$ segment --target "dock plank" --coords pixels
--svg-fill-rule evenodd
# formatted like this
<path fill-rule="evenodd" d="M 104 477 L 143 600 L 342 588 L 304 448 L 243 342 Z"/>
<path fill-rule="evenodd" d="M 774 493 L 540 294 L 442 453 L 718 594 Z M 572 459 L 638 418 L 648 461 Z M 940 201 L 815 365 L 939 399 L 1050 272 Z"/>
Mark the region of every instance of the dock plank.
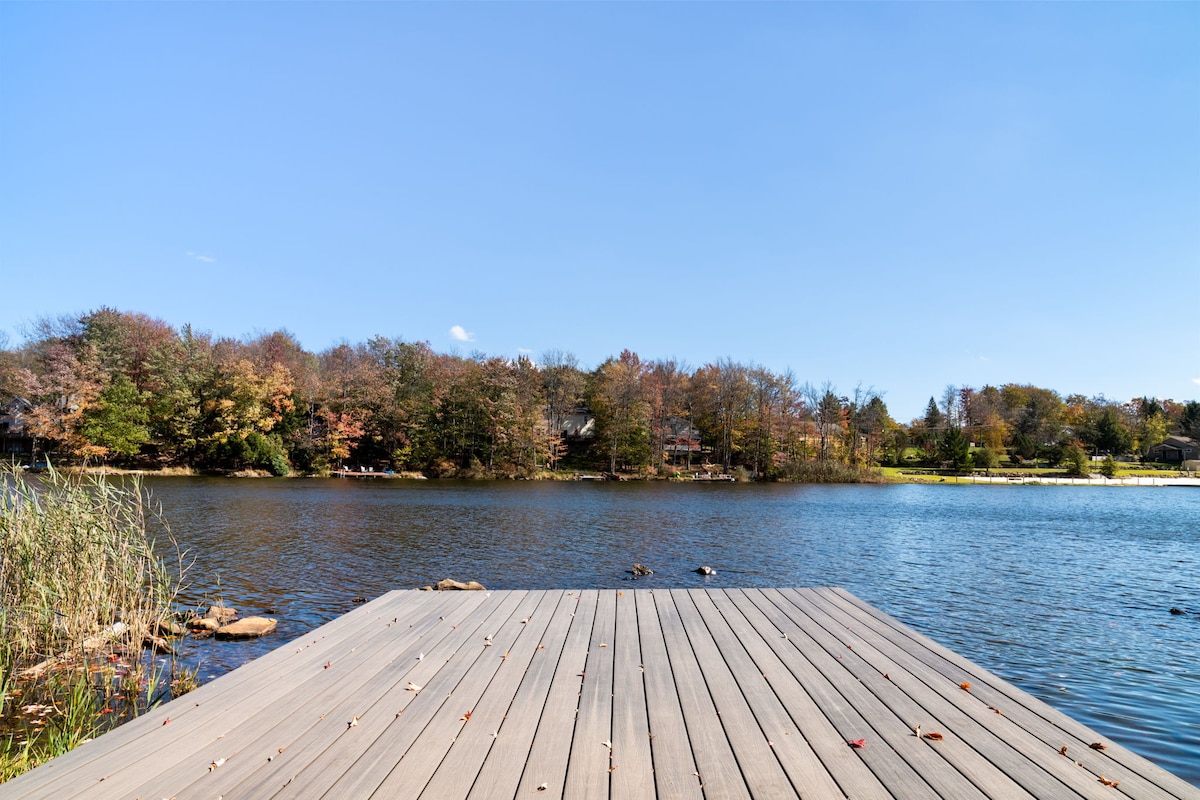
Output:
<path fill-rule="evenodd" d="M 729 798 L 899 800 L 928 798 L 1200 800 L 1200 790 L 1113 742 L 1103 751 L 1088 748 L 1100 735 L 842 589 L 721 589 L 456 592 L 394 591 L 48 764 L 0 785 L 0 800 L 52 798 L 369 798 L 442 800 L 568 797 L 613 800 Z M 944 736 L 935 743 L 912 732 L 917 723 Z"/>
<path fill-rule="evenodd" d="M 1105 791 L 1095 792 L 1100 776 L 1121 782 L 1121 787 L 1137 796 L 1156 799 L 1198 797 L 1196 788 L 1128 749 L 1107 741 L 1103 752 L 1088 746 L 1101 738 L 1080 723 L 975 664 L 908 628 L 882 612 L 841 590 L 820 590 L 813 593 L 814 597 L 842 609 L 883 638 L 901 663 L 907 667 L 917 664 L 927 665 L 955 685 L 965 681 L 971 683 L 970 698 L 981 701 L 987 712 L 979 712 L 979 705 L 969 706 L 993 728 L 1009 747 L 1015 748 L 1050 773 L 1079 789 L 1083 787 L 1087 796 L 1108 796 Z M 1059 753 L 1061 746 L 1068 746 L 1069 758 L 1063 758 Z M 1089 775 L 1080 775 L 1081 766 Z M 999 715 L 990 709 L 1000 709 Z"/>
<path fill-rule="evenodd" d="M 968 691 L 962 689 L 959 682 L 926 668 L 906 651 L 862 623 L 861 618 L 843 613 L 826 598 L 814 594 L 805 599 L 817 614 L 823 614 L 835 626 L 843 626 L 862 642 L 858 647 L 860 655 L 879 669 L 889 669 L 898 675 L 893 681 L 904 691 L 900 696 L 920 705 L 910 714 L 928 710 L 930 719 L 942 727 L 954 731 L 953 740 L 949 737 L 936 748 L 985 790 L 994 794 L 1013 794 L 1015 785 L 1023 787 L 1029 795 L 1038 797 L 1066 795 L 1102 799 L 1111 796 L 1111 790 L 1099 782 L 1098 777 L 1082 771 L 1071 761 L 1060 756 L 1057 747 L 1051 747 L 1007 716 L 984 682 L 977 678 Z M 956 748 L 942 748 L 946 742 L 967 744 L 975 752 L 956 752 Z"/>
<path fill-rule="evenodd" d="M 654 595 L 662 632 L 675 681 L 675 685 L 698 769 L 698 776 L 706 798 L 747 798 L 751 796 L 711 695 L 672 593 L 658 590 Z"/>
<path fill-rule="evenodd" d="M 744 617 L 727 605 L 719 606 L 717 600 L 725 598 L 721 593 L 690 592 L 689 597 L 704 620 L 715 647 L 721 654 L 729 668 L 732 688 L 740 690 L 752 719 L 758 726 L 767 746 L 797 794 L 809 792 L 825 797 L 838 797 L 842 792 L 807 741 L 768 676 L 768 663 L 778 667 L 778 660 L 756 663 L 745 642 L 753 638 Z"/>
<path fill-rule="evenodd" d="M 542 797 L 563 797 L 568 764 L 584 677 L 588 652 L 600 594 L 596 589 L 578 593 L 573 621 L 553 677 L 544 713 L 534 734 L 525 768 L 516 796 L 525 798 L 536 792 Z"/>
<path fill-rule="evenodd" d="M 472 800 L 488 800 L 494 798 L 511 798 L 515 796 L 527 761 L 531 743 L 542 715 L 547 711 L 547 700 L 553 678 L 574 621 L 578 598 L 574 592 L 566 592 L 559 597 L 559 602 L 517 690 L 512 698 L 486 759 L 466 796 Z M 433 795 L 429 791 L 438 787 L 432 782 L 425 793 L 432 800 L 442 797 L 464 795 Z"/>
<path fill-rule="evenodd" d="M 740 618 L 736 625 L 740 641 L 747 649 L 782 703 L 804 744 L 794 743 L 789 746 L 801 749 L 806 746 L 812 751 L 837 787 L 840 794 L 860 800 L 886 800 L 892 796 L 829 719 L 810 695 L 805 685 L 789 669 L 784 659 L 794 657 L 794 647 L 739 590 L 732 589 L 713 594 L 714 604 L 725 613 L 727 619 Z M 786 730 L 783 738 L 791 739 Z M 834 791 L 827 796 L 839 796 Z"/>
<path fill-rule="evenodd" d="M 203 781 L 202 792 L 222 795 L 250 779 L 251 772 L 276 772 L 302 755 L 311 744 L 307 732 L 325 718 L 350 720 L 361 712 L 355 697 L 361 693 L 373 694 L 379 685 L 390 685 L 417 666 L 417 656 L 428 650 L 433 653 L 452 627 L 475 611 L 479 600 L 464 602 L 449 601 L 427 605 L 420 617 L 410 614 L 403 626 L 399 619 L 382 620 L 376 635 L 361 643 L 346 642 L 349 653 L 334 664 L 334 653 L 322 664 L 313 664 L 306 673 L 295 675 L 292 694 L 298 699 L 277 715 L 252 714 L 224 732 L 197 739 L 210 749 L 209 741 L 220 739 L 220 753 L 200 749 L 194 758 L 165 761 L 169 766 L 153 777 L 143 774 L 143 782 L 131 791 L 135 797 L 161 797 L 188 791 L 191 784 Z M 210 775 L 208 765 L 220 757 L 228 761 Z"/>
<path fill-rule="evenodd" d="M 635 596 L 618 590 L 616 605 L 617 615 L 613 657 L 614 661 L 612 738 L 614 755 L 610 775 L 610 796 L 615 800 L 646 800 L 654 797 L 654 778 L 640 636 Z"/>
<path fill-rule="evenodd" d="M 727 637 L 725 641 L 732 646 L 724 652 L 696 605 L 697 598 L 704 593 L 685 590 L 672 590 L 671 594 L 687 632 L 714 706 L 748 789 L 753 797 L 780 797 L 797 793 L 775 753 L 772 738 L 765 734 L 751 698 L 755 698 L 760 709 L 775 705 L 774 697 L 770 702 L 761 690 L 764 682 L 761 674 L 753 670 L 742 673 L 747 682 L 740 686 L 728 660 L 736 657 L 738 644 Z M 772 736 L 776 733 L 782 738 L 785 730 L 775 730 Z"/>
<path fill-rule="evenodd" d="M 642 659 L 642 677 L 645 693 L 655 788 L 658 797 L 696 800 L 703 797 L 698 770 L 676 686 L 676 680 L 666 647 L 653 592 L 649 590 L 637 590 L 634 595 L 637 612 Z"/>
<path fill-rule="evenodd" d="M 587 644 L 587 652 L 564 788 L 565 797 L 586 800 L 608 797 L 612 762 L 612 706 L 613 690 L 616 613 L 616 595 L 613 591 L 599 594 L 592 632 Z"/>

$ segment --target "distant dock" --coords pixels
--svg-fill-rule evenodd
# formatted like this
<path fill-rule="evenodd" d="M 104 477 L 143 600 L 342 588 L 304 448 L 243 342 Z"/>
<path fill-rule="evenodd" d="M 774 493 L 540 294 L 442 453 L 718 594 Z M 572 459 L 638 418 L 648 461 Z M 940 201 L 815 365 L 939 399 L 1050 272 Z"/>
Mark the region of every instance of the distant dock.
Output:
<path fill-rule="evenodd" d="M 925 637 L 841 589 L 733 589 L 444 592 L 394 591 L 1 787 L 0 798 L 470 798 L 953 798 L 1140 798 L 1196 800 L 1200 790 Z"/>

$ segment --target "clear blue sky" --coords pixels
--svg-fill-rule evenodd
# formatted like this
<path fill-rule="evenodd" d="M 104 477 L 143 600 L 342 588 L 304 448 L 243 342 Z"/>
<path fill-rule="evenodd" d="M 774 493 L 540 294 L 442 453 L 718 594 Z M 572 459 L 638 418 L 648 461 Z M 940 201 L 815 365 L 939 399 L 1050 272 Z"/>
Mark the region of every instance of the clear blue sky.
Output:
<path fill-rule="evenodd" d="M 14 346 L 31 319 L 112 306 L 236 338 L 286 327 L 313 352 L 379 335 L 429 341 L 439 351 L 504 355 L 562 349 L 590 367 L 628 347 L 646 358 L 675 357 L 693 368 L 726 356 L 850 392 L 858 383 L 882 391 L 894 416 L 906 422 L 946 386 L 1015 382 L 1124 400 L 1140 393 L 1188 401 L 1200 391 L 1200 3 L 30 3 L 0 1 L 0 326 Z"/>

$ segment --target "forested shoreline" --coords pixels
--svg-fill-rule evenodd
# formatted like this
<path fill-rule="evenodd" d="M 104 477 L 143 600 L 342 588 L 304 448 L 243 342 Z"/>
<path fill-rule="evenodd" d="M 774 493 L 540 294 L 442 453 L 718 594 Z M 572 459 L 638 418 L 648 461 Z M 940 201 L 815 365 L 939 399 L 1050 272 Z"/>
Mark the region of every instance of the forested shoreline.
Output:
<path fill-rule="evenodd" d="M 964 470 L 1040 458 L 1052 463 L 1071 462 L 1090 452 L 1139 457 L 1170 434 L 1200 438 L 1200 403 L 1146 397 L 1117 401 L 1019 384 L 934 389 L 925 416 L 902 424 L 891 417 L 880 391 L 858 387 L 850 391 L 725 358 L 693 369 L 672 359 L 645 360 L 628 349 L 587 371 L 569 353 L 549 352 L 536 359 L 438 353 L 427 343 L 381 337 L 311 353 L 285 329 L 239 340 L 172 326 L 144 314 L 102 308 L 77 317 L 39 320 L 21 347 L 0 347 L 0 404 L 6 404 L 8 442 L 22 435 L 33 441 L 33 457 L 61 463 L 219 471 L 261 470 L 275 474 L 321 474 L 344 467 L 416 473 L 431 477 L 529 477 L 588 469 L 650 477 L 716 467 L 763 479 L 847 479 L 874 466 L 916 464 Z"/>

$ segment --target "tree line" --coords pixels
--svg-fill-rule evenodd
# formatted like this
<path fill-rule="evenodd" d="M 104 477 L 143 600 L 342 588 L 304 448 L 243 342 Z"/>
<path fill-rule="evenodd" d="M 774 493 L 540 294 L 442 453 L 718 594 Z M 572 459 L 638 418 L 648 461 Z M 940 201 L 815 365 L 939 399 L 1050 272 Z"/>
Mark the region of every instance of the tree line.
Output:
<path fill-rule="evenodd" d="M 860 387 L 843 394 L 830 383 L 801 382 L 794 374 L 724 359 L 693 369 L 672 359 L 645 360 L 628 349 L 587 371 L 569 353 L 548 352 L 539 359 L 437 353 L 426 343 L 381 337 L 309 353 L 285 330 L 237 340 L 172 326 L 146 315 L 104 308 L 76 317 L 38 320 L 21 347 L 0 347 L 0 403 L 20 402 L 20 427 L 46 455 L 59 461 L 222 470 L 258 469 L 277 474 L 322 472 L 349 466 L 447 476 L 531 476 L 539 472 L 590 469 L 650 475 L 707 465 L 778 479 L 813 477 L 836 465 L 852 472 L 883 464 L 921 463 L 960 468 L 994 466 L 1000 458 L 1061 460 L 1070 449 L 1137 455 L 1172 433 L 1200 438 L 1200 404 L 1143 397 L 1125 403 L 1016 384 L 975 388 L 949 386 L 930 400 L 925 416 L 905 424 L 893 420 L 879 391 Z"/>

